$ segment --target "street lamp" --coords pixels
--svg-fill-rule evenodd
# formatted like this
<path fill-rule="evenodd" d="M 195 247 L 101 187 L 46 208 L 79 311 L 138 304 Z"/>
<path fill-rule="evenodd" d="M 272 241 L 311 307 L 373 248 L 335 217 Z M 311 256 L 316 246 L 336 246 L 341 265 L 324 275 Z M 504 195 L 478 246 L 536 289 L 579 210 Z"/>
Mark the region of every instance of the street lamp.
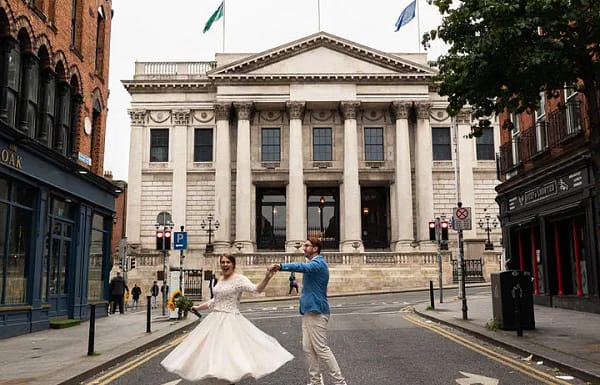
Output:
<path fill-rule="evenodd" d="M 208 242 L 206 246 L 206 253 L 210 253 L 214 252 L 214 247 L 212 244 L 212 234 L 218 229 L 220 225 L 217 219 L 216 221 L 211 213 L 207 218 L 208 224 L 206 223 L 204 219 L 202 220 L 200 225 L 202 229 L 206 231 L 208 234 Z M 213 223 L 214 220 L 214 224 Z"/>
<path fill-rule="evenodd" d="M 324 237 L 323 218 L 323 209 L 325 205 L 326 201 L 327 200 L 323 197 L 325 196 L 321 196 L 319 200 L 319 205 L 320 225 L 320 237 L 322 241 Z"/>
<path fill-rule="evenodd" d="M 490 215 L 487 213 L 487 209 L 484 209 L 484 218 L 479 220 L 478 224 L 481 229 L 484 229 L 487 234 L 487 240 L 485 244 L 484 250 L 493 250 L 494 248 L 490 238 L 490 234 L 493 228 L 495 228 L 499 225 L 495 217 L 492 219 Z"/>

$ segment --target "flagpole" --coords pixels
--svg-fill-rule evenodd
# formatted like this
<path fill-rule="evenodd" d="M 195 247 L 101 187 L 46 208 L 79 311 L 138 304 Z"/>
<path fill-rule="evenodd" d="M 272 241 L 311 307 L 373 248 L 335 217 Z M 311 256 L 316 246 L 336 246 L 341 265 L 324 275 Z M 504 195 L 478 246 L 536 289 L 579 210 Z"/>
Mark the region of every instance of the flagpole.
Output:
<path fill-rule="evenodd" d="M 421 38 L 420 25 L 420 13 L 419 0 L 416 0 L 416 6 L 417 26 L 417 35 L 418 53 L 421 53 L 420 36 Z"/>
<path fill-rule="evenodd" d="M 320 10 L 321 12 L 320 4 L 320 0 L 318 0 L 318 32 L 322 31 L 321 30 L 321 19 Z"/>
<path fill-rule="evenodd" d="M 223 0 L 223 22 L 222 45 L 222 53 L 225 53 L 225 33 L 226 15 L 225 9 L 226 7 L 225 0 Z"/>

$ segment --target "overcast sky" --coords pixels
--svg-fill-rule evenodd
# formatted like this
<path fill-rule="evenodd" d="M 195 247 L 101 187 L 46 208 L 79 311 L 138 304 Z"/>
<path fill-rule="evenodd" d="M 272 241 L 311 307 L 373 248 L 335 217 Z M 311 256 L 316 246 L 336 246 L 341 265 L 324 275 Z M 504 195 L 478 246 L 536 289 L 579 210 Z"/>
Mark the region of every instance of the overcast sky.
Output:
<path fill-rule="evenodd" d="M 112 25 L 109 84 L 110 92 L 105 151 L 104 169 L 113 171 L 114 179 L 127 180 L 130 134 L 127 110 L 130 106 L 130 97 L 121 84 L 122 80 L 133 78 L 135 61 L 213 61 L 215 53 L 223 51 L 223 19 L 216 22 L 206 34 L 202 32 L 206 21 L 218 7 L 222 0 L 115 0 L 113 4 L 114 14 Z M 399 14 L 412 0 L 320 0 L 320 30 L 386 52 L 419 52 L 419 35 L 439 25 L 441 18 L 436 8 L 423 0 L 419 0 L 417 17 L 394 33 L 394 26 Z M 319 31 L 318 0 L 225 0 L 225 52 L 257 53 Z M 442 44 L 436 44 L 428 53 L 428 59 L 433 60 L 444 50 Z"/>

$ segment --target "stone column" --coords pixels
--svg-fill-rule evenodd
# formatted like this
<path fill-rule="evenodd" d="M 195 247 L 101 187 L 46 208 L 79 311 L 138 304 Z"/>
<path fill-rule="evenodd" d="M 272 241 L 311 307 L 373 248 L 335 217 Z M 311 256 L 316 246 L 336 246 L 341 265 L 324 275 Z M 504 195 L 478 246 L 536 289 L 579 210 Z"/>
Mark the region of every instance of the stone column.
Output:
<path fill-rule="evenodd" d="M 186 226 L 187 192 L 187 171 L 188 127 L 190 119 L 190 110 L 174 110 L 172 113 L 173 124 L 172 139 L 173 156 L 172 167 L 173 172 L 172 177 L 172 219 L 175 225 L 175 229 L 179 231 L 180 226 Z"/>
<path fill-rule="evenodd" d="M 433 248 L 433 243 L 429 242 L 429 235 L 428 222 L 433 219 L 434 215 L 433 202 L 433 190 L 432 167 L 433 163 L 432 142 L 432 133 L 429 118 L 430 114 L 431 104 L 425 103 L 417 103 L 417 124 L 415 138 L 415 168 L 417 216 L 416 220 L 417 226 L 417 240 L 424 242 L 422 245 L 429 245 Z"/>
<path fill-rule="evenodd" d="M 342 101 L 340 105 L 342 114 L 344 121 L 344 165 L 342 191 L 342 222 L 343 220 L 341 243 L 343 252 L 363 251 L 361 232 L 361 213 L 360 209 L 361 201 L 361 195 L 359 182 L 358 145 L 356 114 L 361 103 L 357 101 Z M 351 246 L 357 242 L 359 245 L 357 249 Z"/>
<path fill-rule="evenodd" d="M 231 237 L 231 217 L 232 213 L 231 202 L 231 161 L 230 130 L 229 123 L 231 103 L 216 103 L 214 106 L 216 125 L 215 140 L 215 178 L 214 215 L 215 219 L 219 221 L 220 225 L 214 234 L 214 244 L 216 252 L 229 252 Z"/>
<path fill-rule="evenodd" d="M 413 103 L 396 101 L 392 103 L 392 111 L 396 122 L 395 139 L 395 175 L 393 188 L 394 192 L 391 197 L 394 201 L 392 206 L 394 210 L 392 214 L 392 237 L 393 249 L 397 251 L 405 251 L 411 249 L 411 244 L 414 240 L 413 227 L 413 206 L 412 181 L 408 116 Z"/>
<path fill-rule="evenodd" d="M 306 230 L 306 191 L 303 176 L 303 151 L 302 122 L 305 109 L 305 102 L 292 101 L 287 103 L 287 109 L 290 121 L 289 122 L 289 182 L 287 186 L 286 207 L 287 216 L 286 221 L 286 251 L 295 253 L 298 249 L 294 246 L 298 242 L 304 242 L 307 235 Z"/>
<path fill-rule="evenodd" d="M 236 224 L 235 243 L 238 248 L 241 243 L 242 247 L 239 251 L 250 252 L 254 250 L 251 232 L 251 220 L 256 217 L 252 211 L 252 189 L 251 166 L 250 141 L 250 120 L 253 106 L 252 102 L 235 102 L 234 105 L 237 115 L 238 120 L 237 135 L 236 179 Z"/>
<path fill-rule="evenodd" d="M 464 207 L 472 207 L 472 216 L 475 216 L 474 178 L 473 171 L 473 165 L 476 160 L 476 155 L 475 150 L 476 146 L 475 139 L 467 137 L 471 130 L 471 112 L 467 110 L 461 110 L 456 118 L 458 133 L 457 138 L 458 142 L 458 159 L 460 171 L 460 180 L 461 200 Z M 477 238 L 477 222 L 480 218 L 472 217 L 472 230 L 464 230 L 463 235 L 465 239 L 473 239 Z"/>
<path fill-rule="evenodd" d="M 146 143 L 144 140 L 144 130 L 146 122 L 146 110 L 136 110 L 132 109 L 128 111 L 131 125 L 130 142 L 130 149 L 128 173 L 127 209 L 126 234 L 129 243 L 140 244 L 141 227 L 142 177 L 142 164 L 148 160 L 143 157 L 145 149 L 149 149 L 149 146 L 143 146 L 142 143 Z M 150 247 L 154 248 L 154 242 Z"/>

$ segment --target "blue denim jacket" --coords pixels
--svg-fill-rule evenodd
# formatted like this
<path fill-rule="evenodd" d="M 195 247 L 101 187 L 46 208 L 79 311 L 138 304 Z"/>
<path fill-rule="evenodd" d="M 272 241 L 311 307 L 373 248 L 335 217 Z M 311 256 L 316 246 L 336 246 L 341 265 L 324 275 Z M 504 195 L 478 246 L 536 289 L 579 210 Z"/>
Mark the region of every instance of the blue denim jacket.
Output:
<path fill-rule="evenodd" d="M 302 293 L 299 300 L 300 304 L 300 313 L 303 314 L 310 312 L 325 314 L 330 314 L 330 311 L 327 296 L 327 289 L 329 278 L 329 271 L 328 266 L 323 256 L 317 255 L 311 261 L 303 263 L 281 263 L 281 271 L 290 271 L 303 273 Z"/>

